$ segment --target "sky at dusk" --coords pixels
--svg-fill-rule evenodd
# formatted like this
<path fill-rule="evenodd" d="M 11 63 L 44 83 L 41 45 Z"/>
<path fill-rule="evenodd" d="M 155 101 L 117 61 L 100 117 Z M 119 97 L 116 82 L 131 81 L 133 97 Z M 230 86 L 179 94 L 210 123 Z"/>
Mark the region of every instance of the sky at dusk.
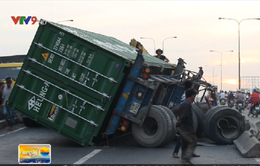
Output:
<path fill-rule="evenodd" d="M 222 58 L 222 90 L 236 90 L 238 86 L 238 22 L 241 21 L 240 26 L 240 46 L 241 68 L 241 77 L 248 76 L 259 76 L 260 66 L 260 20 L 249 20 L 252 18 L 260 18 L 260 1 L 169 1 L 73 1 L 14 1 L 0 1 L 1 10 L 0 11 L 0 56 L 17 55 L 26 54 L 30 46 L 38 27 L 38 23 L 32 25 L 32 21 L 25 25 L 15 25 L 10 16 L 35 16 L 38 20 L 43 19 L 86 30 L 105 35 L 114 37 L 128 44 L 133 37 L 141 42 L 151 55 L 155 55 L 155 49 L 159 48 L 164 49 L 164 55 L 167 56 L 171 63 L 177 64 L 177 58 L 183 58 L 187 64 L 186 69 L 194 71 L 198 71 L 200 66 L 204 68 L 204 77 L 208 82 L 216 84 L 220 90 L 221 84 L 221 56 Z M 232 20 L 219 20 L 219 17 L 228 18 Z M 68 21 L 60 22 L 69 19 L 73 19 L 73 22 Z M 146 37 L 146 39 L 140 39 L 140 37 Z M 210 52 L 210 50 L 215 50 L 215 52 Z M 169 38 L 174 36 L 178 38 Z"/>

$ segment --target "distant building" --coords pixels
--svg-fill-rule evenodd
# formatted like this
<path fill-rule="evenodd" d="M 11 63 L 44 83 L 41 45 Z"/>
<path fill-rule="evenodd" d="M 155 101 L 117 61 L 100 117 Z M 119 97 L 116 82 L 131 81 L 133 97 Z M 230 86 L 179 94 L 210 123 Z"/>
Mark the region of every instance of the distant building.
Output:
<path fill-rule="evenodd" d="M 12 63 L 17 62 L 15 63 L 19 62 L 23 62 L 26 56 L 27 55 L 13 55 L 9 56 L 0 56 L 0 63 Z"/>

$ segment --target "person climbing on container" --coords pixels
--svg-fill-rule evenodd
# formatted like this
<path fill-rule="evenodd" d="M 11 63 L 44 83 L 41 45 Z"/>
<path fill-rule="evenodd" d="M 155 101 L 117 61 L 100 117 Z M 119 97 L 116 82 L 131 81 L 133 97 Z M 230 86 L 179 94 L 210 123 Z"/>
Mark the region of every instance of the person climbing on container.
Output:
<path fill-rule="evenodd" d="M 11 130 L 12 129 L 15 122 L 14 116 L 15 116 L 14 110 L 7 106 L 6 105 L 6 101 L 8 100 L 13 88 L 12 85 L 12 78 L 8 76 L 6 78 L 6 82 L 7 86 L 4 87 L 2 97 L 2 105 L 1 105 L 3 108 L 3 114 L 6 121 L 10 127 L 9 130 Z"/>
<path fill-rule="evenodd" d="M 165 56 L 161 54 L 163 54 L 163 50 L 159 49 L 157 49 L 156 52 L 157 55 L 154 56 L 166 62 L 169 62 L 169 59 Z"/>
<path fill-rule="evenodd" d="M 182 143 L 182 139 L 180 134 L 179 136 L 173 152 L 173 157 L 175 158 L 179 158 L 178 153 Z M 193 82 L 189 80 L 187 80 L 186 82 L 185 80 L 184 86 L 185 90 L 183 96 L 182 94 L 181 102 L 184 102 L 186 98 L 185 91 L 188 89 L 193 88 Z M 193 157 L 200 157 L 200 155 L 194 154 L 193 153 Z M 179 117 L 179 115 L 177 115 L 177 120 Z"/>
<path fill-rule="evenodd" d="M 177 127 L 179 127 L 179 129 L 182 139 L 182 145 L 181 143 L 182 151 L 181 157 L 182 161 L 182 164 L 192 164 L 190 161 L 194 154 L 197 144 L 197 138 L 195 129 L 193 125 L 193 116 L 195 116 L 192 109 L 192 102 L 193 102 L 196 95 L 196 91 L 194 89 L 190 88 L 186 90 L 185 93 L 186 98 L 185 99 L 181 104 L 179 108 L 179 114 L 180 116 L 177 121 L 176 126 Z"/>

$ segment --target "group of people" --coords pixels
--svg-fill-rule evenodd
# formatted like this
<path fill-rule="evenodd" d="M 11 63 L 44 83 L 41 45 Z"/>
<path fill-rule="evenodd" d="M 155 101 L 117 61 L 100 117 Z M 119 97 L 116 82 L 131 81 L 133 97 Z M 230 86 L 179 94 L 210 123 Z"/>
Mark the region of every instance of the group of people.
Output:
<path fill-rule="evenodd" d="M 241 102 L 239 101 L 243 100 L 244 96 L 241 92 L 242 91 L 238 90 L 236 95 L 234 96 L 233 92 L 231 91 L 227 93 L 227 91 L 224 92 L 222 89 L 220 92 L 217 92 L 217 87 L 215 86 L 214 86 L 212 91 L 211 89 L 209 96 L 207 97 L 210 97 L 212 101 L 212 105 L 215 106 L 219 105 L 218 104 L 218 99 L 220 103 L 221 101 L 222 100 L 227 101 L 229 104 L 233 99 L 233 102 L 236 98 L 236 102 Z"/>
<path fill-rule="evenodd" d="M 1 104 L 1 110 L 3 114 L 5 119 L 9 126 L 9 130 L 12 130 L 15 123 L 15 118 L 14 120 L 15 114 L 14 110 L 9 107 L 6 105 L 6 101 L 7 101 L 11 93 L 13 88 L 12 83 L 13 82 L 11 77 L 7 76 L 6 79 L 6 85 L 4 82 L 0 82 L 0 88 Z"/>
<path fill-rule="evenodd" d="M 250 116 L 252 111 L 252 105 L 258 102 L 260 102 L 260 95 L 257 89 L 253 89 L 252 93 L 247 100 L 245 93 L 244 95 L 240 89 L 239 88 L 234 96 L 233 91 L 229 91 L 228 93 L 221 90 L 219 94 L 217 91 L 217 87 L 213 87 L 213 90 L 211 91 L 209 96 L 210 96 L 212 100 L 211 104 L 214 106 L 218 106 L 217 105 L 218 98 L 220 102 L 223 99 L 227 101 L 229 104 L 232 100 L 237 106 L 240 103 L 242 103 L 242 107 L 244 108 L 244 104 L 246 103 L 250 103 L 249 108 L 248 116 Z"/>

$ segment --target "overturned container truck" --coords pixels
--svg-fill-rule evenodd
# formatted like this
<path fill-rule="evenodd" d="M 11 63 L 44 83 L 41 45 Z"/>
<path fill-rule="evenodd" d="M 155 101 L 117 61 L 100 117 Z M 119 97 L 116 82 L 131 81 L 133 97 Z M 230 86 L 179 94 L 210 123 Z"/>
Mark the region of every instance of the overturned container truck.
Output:
<path fill-rule="evenodd" d="M 184 91 L 183 82 L 188 79 L 193 80 L 197 91 L 201 85 L 201 77 L 198 73 L 185 70 L 183 59 L 179 58 L 178 64 L 174 66 L 152 56 L 136 48 L 111 37 L 51 22 L 44 20 L 40 20 L 39 26 L 23 64 L 14 88 L 8 101 L 8 106 L 22 113 L 34 121 L 59 133 L 84 146 L 92 145 L 101 141 L 104 137 L 108 138 L 118 133 L 132 132 L 134 138 L 141 146 L 148 147 L 158 147 L 164 145 L 173 140 L 176 133 L 175 123 L 176 119 L 174 113 L 170 108 L 180 103 L 181 97 Z M 203 130 L 203 119 L 204 115 L 200 108 L 196 108 L 198 116 L 195 122 L 200 124 L 197 128 L 200 134 Z"/>

